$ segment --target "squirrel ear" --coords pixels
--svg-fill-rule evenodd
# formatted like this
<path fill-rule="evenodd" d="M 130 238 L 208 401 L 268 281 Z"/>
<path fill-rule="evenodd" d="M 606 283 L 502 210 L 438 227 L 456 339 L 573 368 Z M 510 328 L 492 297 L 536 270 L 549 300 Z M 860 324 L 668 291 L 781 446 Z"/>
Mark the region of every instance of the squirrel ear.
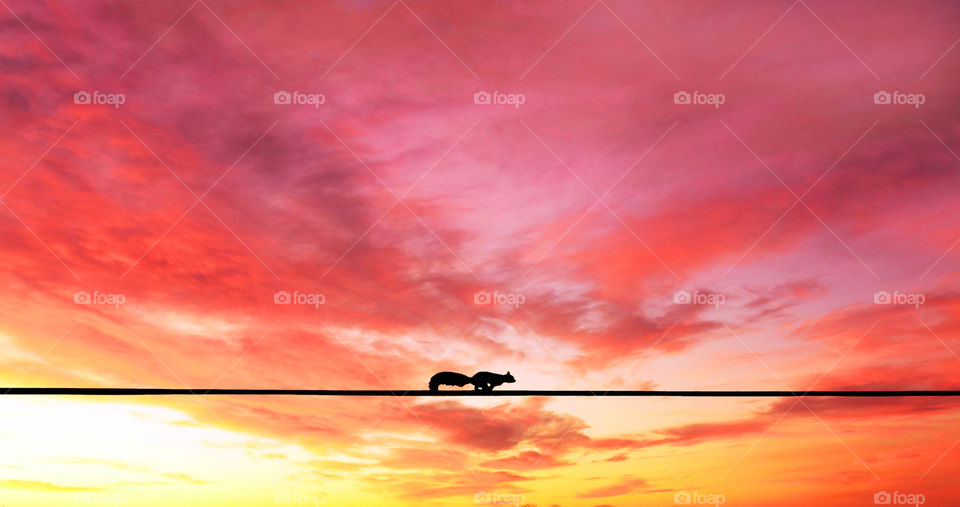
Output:
<path fill-rule="evenodd" d="M 510 375 L 510 373 L 508 370 L 507 375 Z"/>

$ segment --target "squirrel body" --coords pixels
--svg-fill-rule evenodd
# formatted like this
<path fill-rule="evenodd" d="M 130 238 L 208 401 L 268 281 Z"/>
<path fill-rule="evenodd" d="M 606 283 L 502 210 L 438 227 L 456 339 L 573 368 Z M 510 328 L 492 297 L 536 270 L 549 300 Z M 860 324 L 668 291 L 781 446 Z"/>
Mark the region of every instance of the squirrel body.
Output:
<path fill-rule="evenodd" d="M 437 391 L 440 385 L 450 385 L 460 387 L 462 387 L 469 383 L 473 383 L 471 377 L 455 372 L 443 371 L 432 376 L 429 382 L 429 387 L 431 391 Z"/>
<path fill-rule="evenodd" d="M 429 382 L 429 389 L 432 391 L 438 391 L 440 385 L 449 385 L 459 387 L 463 387 L 467 384 L 472 384 L 475 390 L 489 391 L 496 387 L 506 383 L 514 383 L 515 379 L 509 371 L 505 374 L 500 374 L 484 371 L 478 372 L 471 377 L 465 375 L 457 372 L 443 371 L 432 376 Z"/>

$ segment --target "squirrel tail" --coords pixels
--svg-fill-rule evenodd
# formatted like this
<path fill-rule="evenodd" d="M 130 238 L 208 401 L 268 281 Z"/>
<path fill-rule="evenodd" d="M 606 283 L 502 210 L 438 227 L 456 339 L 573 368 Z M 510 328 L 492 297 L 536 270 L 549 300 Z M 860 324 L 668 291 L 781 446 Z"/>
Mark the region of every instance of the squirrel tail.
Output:
<path fill-rule="evenodd" d="M 439 384 L 438 384 L 436 380 L 432 379 L 429 383 L 429 387 L 430 391 L 438 391 Z"/>

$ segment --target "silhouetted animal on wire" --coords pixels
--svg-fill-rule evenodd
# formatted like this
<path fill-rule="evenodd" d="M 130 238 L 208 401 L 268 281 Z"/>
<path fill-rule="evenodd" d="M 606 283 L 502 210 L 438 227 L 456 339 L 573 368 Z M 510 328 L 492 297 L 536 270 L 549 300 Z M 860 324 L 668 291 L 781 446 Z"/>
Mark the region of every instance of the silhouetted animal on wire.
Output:
<path fill-rule="evenodd" d="M 515 383 L 515 378 L 508 372 L 504 375 L 484 371 L 478 372 L 471 377 L 455 372 L 443 371 L 432 376 L 429 382 L 429 387 L 431 391 L 438 391 L 440 385 L 449 385 L 459 387 L 463 387 L 467 384 L 474 384 L 474 390 L 489 391 L 496 387 L 506 383 Z"/>
<path fill-rule="evenodd" d="M 483 371 L 475 373 L 470 382 L 474 385 L 475 390 L 488 391 L 505 383 L 512 383 L 516 382 L 515 378 L 511 375 L 509 371 L 504 375 Z"/>
<path fill-rule="evenodd" d="M 429 382 L 429 387 L 431 391 L 437 391 L 440 385 L 450 385 L 459 387 L 463 387 L 467 384 L 472 384 L 472 379 L 469 377 L 460 373 L 445 371 L 444 372 L 440 372 L 432 376 Z"/>

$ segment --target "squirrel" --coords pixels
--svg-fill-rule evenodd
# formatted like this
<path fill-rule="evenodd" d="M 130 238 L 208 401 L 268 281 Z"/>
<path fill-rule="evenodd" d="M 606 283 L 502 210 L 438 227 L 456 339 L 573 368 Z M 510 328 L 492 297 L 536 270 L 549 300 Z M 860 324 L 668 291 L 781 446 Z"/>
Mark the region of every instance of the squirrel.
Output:
<path fill-rule="evenodd" d="M 449 385 L 458 387 L 462 387 L 468 384 L 474 385 L 474 390 L 489 391 L 496 387 L 506 383 L 515 383 L 515 378 L 508 372 L 504 375 L 483 371 L 478 372 L 471 377 L 455 372 L 443 371 L 432 376 L 429 382 L 429 387 L 431 391 L 438 391 L 440 385 Z"/>
<path fill-rule="evenodd" d="M 502 385 L 504 383 L 514 383 L 516 381 L 509 371 L 504 375 L 483 371 L 475 373 L 470 382 L 474 385 L 475 390 L 490 391 L 495 387 Z"/>

